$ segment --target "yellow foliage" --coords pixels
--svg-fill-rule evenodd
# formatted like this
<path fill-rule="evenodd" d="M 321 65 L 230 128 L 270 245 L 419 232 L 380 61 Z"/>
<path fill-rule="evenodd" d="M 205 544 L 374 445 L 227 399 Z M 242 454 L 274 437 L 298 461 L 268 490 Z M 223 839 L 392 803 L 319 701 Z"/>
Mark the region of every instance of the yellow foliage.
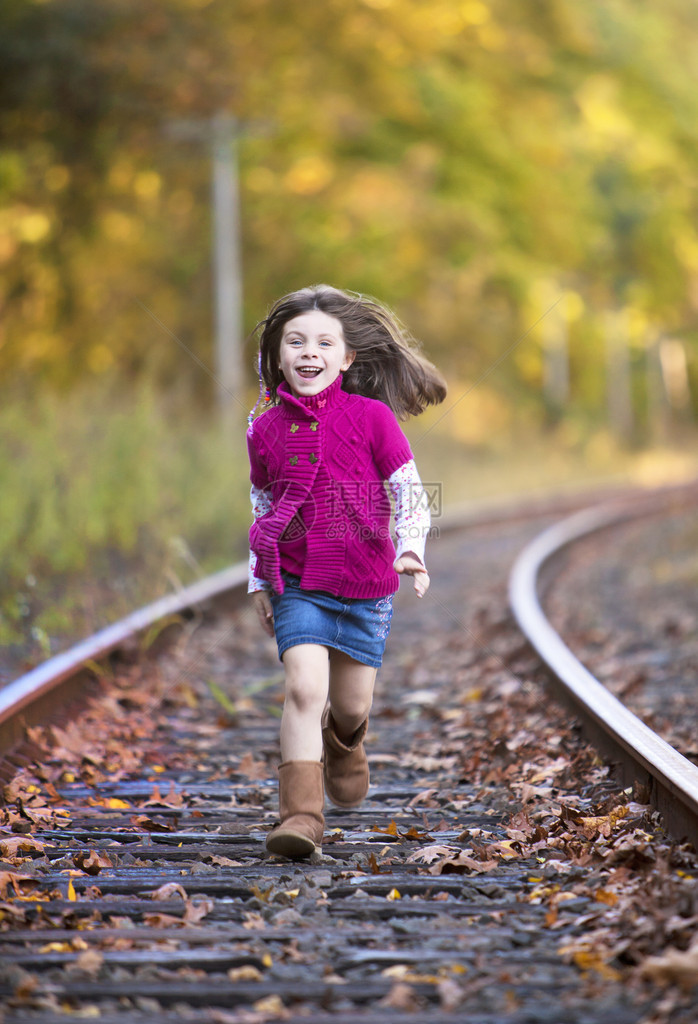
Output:
<path fill-rule="evenodd" d="M 488 7 L 480 0 L 465 0 L 460 6 L 459 12 L 464 21 L 470 25 L 481 25 L 490 20 L 490 13 Z"/>
<path fill-rule="evenodd" d="M 633 137 L 634 131 L 631 121 L 620 107 L 617 94 L 617 85 L 610 76 L 602 74 L 590 75 L 574 95 L 587 125 L 598 138 L 611 140 L 624 143 Z"/>
<path fill-rule="evenodd" d="M 151 170 L 138 173 L 134 178 L 133 187 L 135 193 L 139 199 L 150 200 L 156 198 L 161 189 L 162 183 L 162 177 L 156 172 Z"/>
<path fill-rule="evenodd" d="M 445 407 L 441 406 L 434 410 L 428 410 L 420 422 L 428 429 L 431 420 L 438 420 L 436 427 L 438 431 L 460 442 L 468 444 L 482 444 L 509 427 L 512 413 L 511 407 L 502 396 L 484 384 L 477 385 L 473 382 L 456 380 L 449 382 L 449 395 Z"/>
<path fill-rule="evenodd" d="M 299 195 L 314 195 L 327 186 L 333 178 L 334 171 L 331 163 L 324 157 L 317 155 L 309 155 L 298 160 L 293 164 L 285 176 L 284 183 L 288 190 Z"/>
<path fill-rule="evenodd" d="M 115 242 L 124 242 L 131 241 L 142 233 L 142 225 L 140 221 L 117 210 L 108 210 L 103 213 L 101 220 L 103 232 L 108 239 Z"/>
<path fill-rule="evenodd" d="M 63 190 L 69 184 L 71 175 L 69 168 L 63 165 L 54 165 L 49 168 L 46 173 L 44 178 L 46 186 L 51 192 L 58 192 Z"/>
<path fill-rule="evenodd" d="M 33 211 L 23 215 L 18 219 L 16 227 L 17 233 L 20 240 L 31 244 L 35 244 L 42 241 L 47 237 L 51 230 L 51 221 L 47 215 L 39 211 Z"/>

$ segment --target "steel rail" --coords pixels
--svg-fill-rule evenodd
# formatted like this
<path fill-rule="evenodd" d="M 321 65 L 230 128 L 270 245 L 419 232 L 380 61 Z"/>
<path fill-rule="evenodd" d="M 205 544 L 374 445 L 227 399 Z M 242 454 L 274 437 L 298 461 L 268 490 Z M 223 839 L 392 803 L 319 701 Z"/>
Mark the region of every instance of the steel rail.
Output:
<path fill-rule="evenodd" d="M 139 609 L 67 650 L 47 660 L 0 691 L 0 756 L 22 740 L 27 725 L 34 725 L 44 720 L 54 708 L 60 708 L 85 685 L 87 676 L 93 679 L 98 676 L 97 663 L 156 625 L 169 619 L 175 620 L 191 610 L 223 597 L 238 601 L 247 589 L 247 564 L 239 563 L 203 579 L 173 594 L 167 595 Z"/>
<path fill-rule="evenodd" d="M 541 571 L 558 555 L 576 541 L 593 533 L 658 510 L 656 502 L 646 506 L 606 505 L 585 510 L 569 517 L 544 531 L 520 553 L 511 571 L 509 582 L 510 606 L 520 628 L 561 689 L 562 697 L 584 721 L 591 740 L 620 766 L 624 786 L 637 782 L 646 787 L 650 803 L 662 814 L 665 828 L 678 839 L 688 838 L 698 849 L 698 768 L 666 742 L 629 710 L 596 679 L 571 651 L 551 625 L 540 604 L 538 594 Z"/>
<path fill-rule="evenodd" d="M 247 592 L 247 563 L 241 562 L 203 579 L 173 594 L 165 596 L 132 613 L 65 651 L 50 658 L 0 690 L 0 761 L 24 741 L 27 727 L 45 723 L 99 678 L 101 662 L 133 643 L 136 639 L 162 621 L 183 616 L 195 608 L 212 603 L 240 604 Z M 439 532 L 444 534 L 487 523 L 495 523 L 519 516 L 524 518 L 539 515 L 553 506 L 556 511 L 565 512 L 578 507 L 581 501 L 588 503 L 590 497 L 572 493 L 529 498 L 513 506 L 510 501 L 472 504 L 463 509 L 455 509 L 439 521 Z"/>

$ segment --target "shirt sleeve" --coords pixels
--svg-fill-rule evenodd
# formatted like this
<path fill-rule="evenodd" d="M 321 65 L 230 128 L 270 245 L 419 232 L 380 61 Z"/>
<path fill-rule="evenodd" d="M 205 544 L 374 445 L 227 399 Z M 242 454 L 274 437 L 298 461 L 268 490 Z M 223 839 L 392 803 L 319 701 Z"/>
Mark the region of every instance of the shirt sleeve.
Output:
<path fill-rule="evenodd" d="M 260 488 L 253 484 L 251 488 L 250 495 L 254 518 L 258 519 L 271 509 L 272 505 L 271 496 L 269 491 Z M 252 593 L 263 590 L 271 590 L 271 585 L 266 581 L 255 576 L 256 558 L 255 554 L 250 550 L 249 554 L 248 571 L 248 593 Z"/>
<path fill-rule="evenodd" d="M 395 529 L 397 541 L 396 558 L 407 552 L 412 552 L 425 564 L 425 547 L 431 524 L 431 519 L 427 497 L 414 460 L 410 459 L 391 474 L 388 480 L 389 487 L 395 503 Z"/>

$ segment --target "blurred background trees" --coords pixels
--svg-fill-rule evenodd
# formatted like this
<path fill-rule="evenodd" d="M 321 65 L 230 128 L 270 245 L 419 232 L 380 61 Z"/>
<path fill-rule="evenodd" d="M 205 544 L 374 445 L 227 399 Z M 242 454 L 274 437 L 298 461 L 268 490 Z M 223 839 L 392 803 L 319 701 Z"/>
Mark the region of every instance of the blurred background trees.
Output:
<path fill-rule="evenodd" d="M 31 407 L 92 409 L 107 436 L 107 392 L 128 420 L 128 395 L 182 426 L 183 409 L 199 413 L 186 432 L 205 430 L 206 410 L 215 408 L 215 384 L 200 366 L 214 367 L 209 126 L 220 112 L 237 119 L 246 334 L 277 295 L 319 280 L 373 294 L 394 308 L 452 381 L 450 415 L 425 421 L 427 430 L 472 453 L 517 435 L 523 420 L 585 443 L 601 436 L 636 445 L 663 431 L 691 426 L 698 406 L 698 65 L 695 60 L 698 26 L 691 0 L 427 0 L 326 0 L 320 5 L 281 0 L 7 0 L 0 6 L 0 386 L 3 490 L 34 495 L 18 502 L 12 535 L 34 536 L 36 493 L 62 494 L 50 456 L 42 481 L 16 468 L 39 459 L 30 439 Z M 116 481 L 94 544 L 130 547 L 108 515 L 124 496 Z M 254 401 L 254 342 L 248 338 L 244 358 L 249 380 L 242 407 Z M 88 430 L 90 458 L 113 458 L 99 447 L 100 432 Z M 142 404 L 132 420 L 149 437 Z M 36 564 L 53 571 L 49 546 Z M 233 485 L 244 471 L 235 454 Z M 225 504 L 219 479 L 215 507 Z M 196 455 L 189 468 L 209 464 Z"/>
<path fill-rule="evenodd" d="M 689 0 L 668 3 L 548 0 L 331 0 L 319 6 L 281 0 L 103 0 L 97 5 L 74 0 L 7 0 L 0 13 L 0 256 L 4 265 L 0 366 L 3 378 L 17 371 L 65 384 L 109 370 L 153 374 L 165 385 L 182 379 L 182 358 L 138 305 L 139 299 L 204 359 L 211 359 L 209 153 L 206 143 L 177 136 L 182 120 L 203 124 L 222 109 L 239 119 L 246 329 L 250 330 L 277 294 L 319 279 L 375 294 L 396 308 L 437 360 L 458 377 L 475 374 L 532 324 L 560 293 L 570 293 L 562 310 L 572 349 L 573 397 L 597 410 L 608 310 L 626 309 L 632 339 L 657 330 L 695 346 L 698 261 L 695 188 L 698 102 L 695 17 Z M 528 344 L 498 377 L 513 384 L 543 379 L 541 354 Z M 192 372 L 192 388 L 205 397 L 211 381 Z"/>

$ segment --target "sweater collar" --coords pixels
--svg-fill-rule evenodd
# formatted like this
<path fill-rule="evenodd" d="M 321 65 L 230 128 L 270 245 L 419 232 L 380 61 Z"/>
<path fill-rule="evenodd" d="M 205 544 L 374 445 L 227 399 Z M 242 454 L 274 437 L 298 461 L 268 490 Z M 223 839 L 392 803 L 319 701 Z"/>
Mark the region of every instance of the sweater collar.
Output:
<path fill-rule="evenodd" d="M 342 389 L 342 373 L 323 391 L 311 396 L 297 396 L 292 393 L 287 382 L 283 381 L 277 389 L 277 394 L 288 411 L 293 414 L 302 409 L 307 415 L 314 416 L 322 413 L 343 403 L 347 395 Z"/>

